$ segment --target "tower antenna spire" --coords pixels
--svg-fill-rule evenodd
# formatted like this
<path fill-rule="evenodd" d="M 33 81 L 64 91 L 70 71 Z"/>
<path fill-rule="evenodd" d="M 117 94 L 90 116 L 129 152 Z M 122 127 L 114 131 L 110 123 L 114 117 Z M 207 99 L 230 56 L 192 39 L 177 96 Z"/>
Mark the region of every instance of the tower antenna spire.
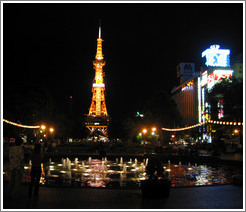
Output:
<path fill-rule="evenodd" d="M 101 20 L 99 20 L 99 38 L 101 38 Z"/>

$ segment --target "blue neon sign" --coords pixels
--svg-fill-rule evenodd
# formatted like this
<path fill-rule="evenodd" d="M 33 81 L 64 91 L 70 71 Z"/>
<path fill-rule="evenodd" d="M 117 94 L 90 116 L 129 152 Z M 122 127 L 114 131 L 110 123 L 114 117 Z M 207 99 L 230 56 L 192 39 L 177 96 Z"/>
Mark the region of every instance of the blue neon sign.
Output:
<path fill-rule="evenodd" d="M 209 49 L 206 49 L 206 50 L 202 52 L 202 57 L 206 56 L 206 63 L 204 63 L 208 66 L 217 67 L 229 67 L 230 65 L 230 50 L 228 49 L 218 49 L 221 47 L 218 45 L 211 45 Z"/>

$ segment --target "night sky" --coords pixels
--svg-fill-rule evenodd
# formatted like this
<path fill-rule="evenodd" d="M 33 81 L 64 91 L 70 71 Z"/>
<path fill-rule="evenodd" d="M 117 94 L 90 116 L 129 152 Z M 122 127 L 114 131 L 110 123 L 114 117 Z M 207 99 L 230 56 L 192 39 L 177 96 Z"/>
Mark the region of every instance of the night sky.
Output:
<path fill-rule="evenodd" d="M 104 68 L 106 89 L 106 103 L 109 114 L 116 125 L 126 116 L 142 109 L 147 99 L 156 92 L 162 90 L 169 92 L 177 85 L 176 68 L 180 62 L 195 62 L 198 71 L 202 63 L 201 53 L 213 44 L 219 44 L 222 48 L 231 49 L 231 58 L 243 52 L 243 3 L 222 3 L 218 4 L 204 3 L 177 3 L 173 4 L 165 3 L 152 4 L 148 3 L 128 4 L 124 3 L 76 3 L 72 4 L 62 3 L 49 4 L 37 3 L 30 4 L 20 3 L 16 4 L 4 3 L 3 12 L 3 56 L 4 67 L 3 76 L 4 101 L 9 101 L 8 97 L 16 86 L 31 85 L 45 86 L 50 92 L 58 107 L 72 95 L 74 103 L 78 106 L 76 112 L 78 116 L 88 113 L 92 95 L 91 90 L 95 72 L 92 63 L 95 57 L 98 32 L 98 20 L 100 19 L 102 23 L 103 53 L 106 64 Z"/>

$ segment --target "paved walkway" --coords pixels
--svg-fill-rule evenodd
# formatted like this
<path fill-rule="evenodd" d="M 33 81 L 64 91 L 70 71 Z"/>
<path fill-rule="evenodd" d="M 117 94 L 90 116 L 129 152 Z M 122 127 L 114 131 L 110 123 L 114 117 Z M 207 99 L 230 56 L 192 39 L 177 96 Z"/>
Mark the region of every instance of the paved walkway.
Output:
<path fill-rule="evenodd" d="M 169 198 L 165 199 L 143 199 L 141 195 L 141 190 L 119 189 L 107 189 L 85 188 L 48 187 L 41 187 L 38 200 L 28 199 L 27 194 L 27 185 L 23 186 L 23 191 L 21 197 L 18 199 L 13 199 L 9 198 L 6 192 L 7 185 L 4 184 L 3 194 L 3 209 L 243 209 L 243 186 L 226 185 L 214 186 L 196 187 L 176 188 L 172 188 Z"/>

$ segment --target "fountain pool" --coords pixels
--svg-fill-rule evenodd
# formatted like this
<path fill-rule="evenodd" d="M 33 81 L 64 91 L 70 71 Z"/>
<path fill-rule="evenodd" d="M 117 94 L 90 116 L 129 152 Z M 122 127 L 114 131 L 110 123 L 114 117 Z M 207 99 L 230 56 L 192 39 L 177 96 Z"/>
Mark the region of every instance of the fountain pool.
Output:
<path fill-rule="evenodd" d="M 148 163 L 148 158 L 138 161 L 135 157 L 135 160 L 130 159 L 128 162 L 121 157 L 114 160 L 116 161 L 108 160 L 106 157 L 101 159 L 93 159 L 90 157 L 86 160 L 80 160 L 76 157 L 73 162 L 68 158 L 63 158 L 59 161 L 54 162 L 50 159 L 44 166 L 45 175 L 41 177 L 40 183 L 45 186 L 61 186 L 84 187 L 96 187 L 113 188 L 117 187 L 122 188 L 139 188 L 142 180 L 148 179 L 145 171 Z M 226 184 L 230 184 L 232 182 L 230 173 L 221 167 L 213 167 L 205 165 L 189 164 L 185 165 L 180 162 L 177 164 L 172 164 L 169 160 L 167 163 L 163 165 L 166 175 L 171 181 L 172 187 L 195 186 Z M 25 165 L 25 169 L 23 181 L 28 182 L 30 181 L 31 160 L 29 163 Z"/>

